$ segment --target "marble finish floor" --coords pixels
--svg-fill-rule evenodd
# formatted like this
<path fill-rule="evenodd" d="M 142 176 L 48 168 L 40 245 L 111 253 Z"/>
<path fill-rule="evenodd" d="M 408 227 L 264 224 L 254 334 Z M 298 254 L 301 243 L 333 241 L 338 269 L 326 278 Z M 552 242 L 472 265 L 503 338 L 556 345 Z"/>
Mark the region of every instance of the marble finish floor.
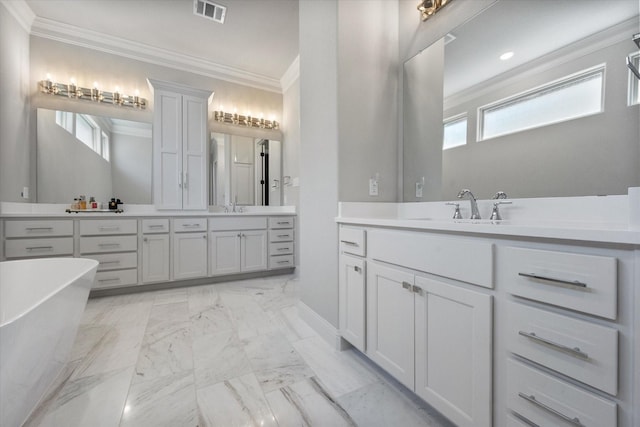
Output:
<path fill-rule="evenodd" d="M 256 426 L 449 426 L 449 423 L 354 350 L 335 351 L 297 316 L 297 279 L 293 276 L 272 277 L 92 299 L 88 302 L 69 362 L 60 381 L 52 389 L 25 425 L 29 427 L 65 427 Z"/>

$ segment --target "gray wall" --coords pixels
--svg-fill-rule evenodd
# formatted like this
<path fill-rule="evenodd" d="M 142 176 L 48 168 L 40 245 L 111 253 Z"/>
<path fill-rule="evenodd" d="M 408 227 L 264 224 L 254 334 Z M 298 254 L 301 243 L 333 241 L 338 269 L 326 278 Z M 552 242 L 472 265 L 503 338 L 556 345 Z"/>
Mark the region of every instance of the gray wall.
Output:
<path fill-rule="evenodd" d="M 35 143 L 31 135 L 31 120 L 29 96 L 33 85 L 30 78 L 29 37 L 28 33 L 9 12 L 4 3 L 0 3 L 0 95 L 0 153 L 0 201 L 26 202 L 35 200 Z M 30 187 L 30 199 L 24 199 L 20 196 L 24 187 Z"/>
<path fill-rule="evenodd" d="M 338 79 L 339 195 L 339 201 L 373 201 L 378 202 L 397 201 L 397 150 L 396 145 L 398 128 L 397 109 L 398 77 L 398 1 L 372 0 L 363 8 L 361 0 L 339 0 L 338 7 Z M 379 176 L 379 196 L 369 196 L 369 178 Z"/>
<path fill-rule="evenodd" d="M 367 1 L 367 8 L 362 8 L 362 2 L 357 0 L 301 1 L 300 6 L 300 272 L 301 301 L 334 326 L 338 326 L 338 267 L 337 240 L 338 228 L 335 222 L 338 201 L 395 201 L 397 197 L 397 154 L 395 137 L 397 133 L 397 107 L 395 95 L 398 87 L 397 70 L 397 1 Z M 368 196 L 368 179 L 377 172 L 380 177 L 380 194 L 377 198 Z"/>
<path fill-rule="evenodd" d="M 337 281 L 338 277 L 337 228 L 334 219 L 337 214 L 338 192 L 338 121 L 337 112 L 338 98 L 337 89 L 338 9 L 337 0 L 301 1 L 299 11 L 300 85 L 300 212 L 299 220 L 300 240 L 300 300 L 332 325 L 337 326 L 338 312 Z"/>

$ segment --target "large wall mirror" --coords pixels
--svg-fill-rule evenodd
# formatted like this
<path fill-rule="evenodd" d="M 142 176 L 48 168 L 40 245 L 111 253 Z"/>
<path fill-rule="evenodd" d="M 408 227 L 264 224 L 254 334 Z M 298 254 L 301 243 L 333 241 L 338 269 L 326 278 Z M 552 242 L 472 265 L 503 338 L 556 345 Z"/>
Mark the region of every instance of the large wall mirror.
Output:
<path fill-rule="evenodd" d="M 41 203 L 70 203 L 81 194 L 88 198 L 92 196 L 99 202 L 105 202 L 114 196 L 129 204 L 152 204 L 152 136 L 151 124 L 100 116 L 39 108 L 37 112 L 37 201 Z"/>
<path fill-rule="evenodd" d="M 119 198 L 126 204 L 152 204 L 152 123 L 118 119 L 111 117 L 40 108 L 37 113 L 37 203 L 70 203 L 80 195 L 93 196 L 99 202 L 106 202 L 113 197 Z M 213 132 L 210 141 L 210 205 L 263 205 L 278 206 L 282 204 L 282 141 L 278 140 Z"/>
<path fill-rule="evenodd" d="M 637 64 L 640 54 L 631 39 L 639 27 L 638 0 L 615 0 L 607 2 L 606 11 L 597 12 L 579 0 L 556 1 L 549 5 L 534 1 L 508 1 L 500 0 L 464 24 L 450 31 L 444 38 L 404 63 L 403 116 L 403 197 L 405 201 L 433 201 L 454 199 L 459 189 L 470 188 L 478 198 L 489 198 L 500 189 L 515 198 L 626 194 L 628 187 L 640 186 L 640 117 L 638 81 L 626 67 L 625 58 L 630 55 Z"/>
<path fill-rule="evenodd" d="M 259 205 L 264 206 L 278 206 L 282 204 L 282 145 L 281 141 L 259 137 L 245 136 L 214 132 L 211 135 L 210 153 L 211 157 L 210 168 L 210 205 L 227 206 L 234 204 L 241 206 Z"/>

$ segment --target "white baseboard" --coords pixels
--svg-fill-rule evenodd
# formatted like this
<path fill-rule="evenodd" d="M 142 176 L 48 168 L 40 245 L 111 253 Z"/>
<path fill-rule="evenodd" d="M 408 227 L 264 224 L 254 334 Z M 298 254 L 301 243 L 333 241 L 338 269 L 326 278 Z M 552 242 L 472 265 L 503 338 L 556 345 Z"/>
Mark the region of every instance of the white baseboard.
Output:
<path fill-rule="evenodd" d="M 326 341 L 329 345 L 338 350 L 342 350 L 344 348 L 343 341 L 339 333 L 338 329 L 312 309 L 301 301 L 298 301 L 298 316 L 304 321 L 313 329 L 317 332 L 320 337 Z"/>

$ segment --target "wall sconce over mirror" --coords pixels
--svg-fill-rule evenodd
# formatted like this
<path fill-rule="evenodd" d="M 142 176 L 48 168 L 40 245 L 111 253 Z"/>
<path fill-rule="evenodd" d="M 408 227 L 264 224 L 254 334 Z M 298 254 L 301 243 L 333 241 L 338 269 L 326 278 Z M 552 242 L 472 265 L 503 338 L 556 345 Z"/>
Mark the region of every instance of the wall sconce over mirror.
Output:
<path fill-rule="evenodd" d="M 425 21 L 434 14 L 447 4 L 453 0 L 423 0 L 417 7 L 421 14 L 422 21 Z"/>
<path fill-rule="evenodd" d="M 48 74 L 46 80 L 40 81 L 40 89 L 44 94 L 57 95 L 75 99 L 112 104 L 118 106 L 129 107 L 141 109 L 145 109 L 147 104 L 147 100 L 139 96 L 139 92 L 136 90 L 134 95 L 126 95 L 122 93 L 119 87 L 116 87 L 114 92 L 103 91 L 98 88 L 98 85 L 95 81 L 92 88 L 87 88 L 78 86 L 75 79 L 71 78 L 68 84 L 53 82 Z"/>
<path fill-rule="evenodd" d="M 221 123 L 228 123 L 242 126 L 266 129 L 279 130 L 279 123 L 274 119 L 265 119 L 261 113 L 258 118 L 251 115 L 251 111 L 244 115 L 238 114 L 237 112 L 231 113 L 223 111 L 223 106 L 214 112 L 214 116 L 215 120 Z"/>

